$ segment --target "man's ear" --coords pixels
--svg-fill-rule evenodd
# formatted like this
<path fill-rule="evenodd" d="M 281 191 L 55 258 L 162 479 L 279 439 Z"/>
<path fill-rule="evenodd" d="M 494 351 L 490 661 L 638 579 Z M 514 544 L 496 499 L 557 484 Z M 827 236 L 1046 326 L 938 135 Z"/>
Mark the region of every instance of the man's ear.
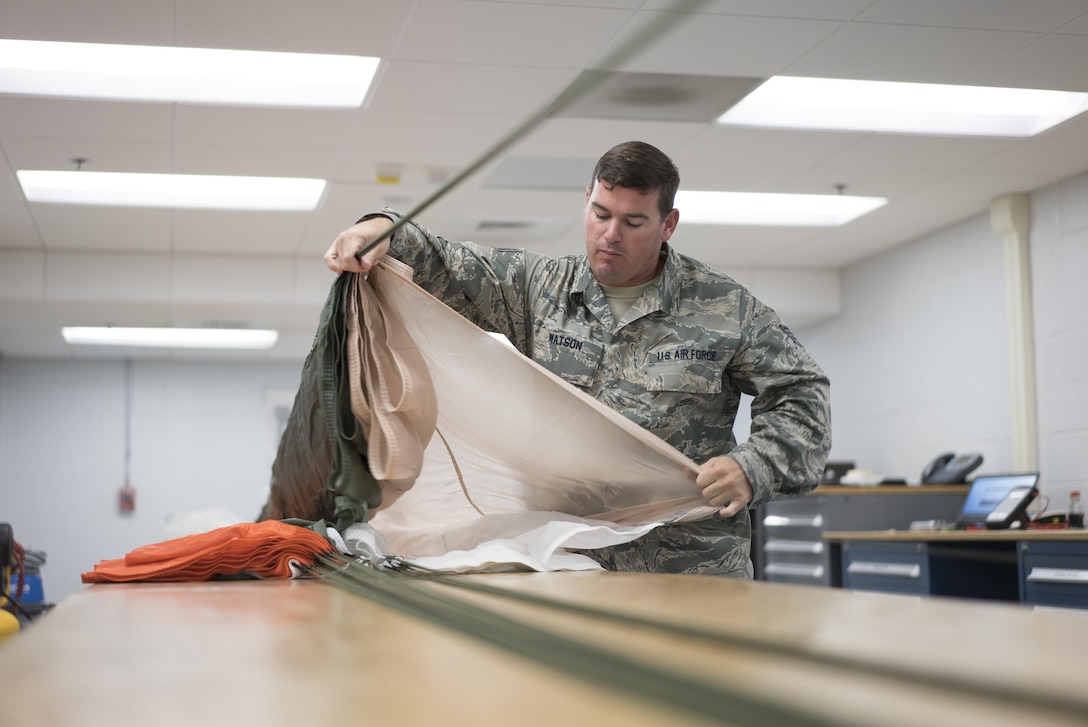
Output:
<path fill-rule="evenodd" d="M 678 209 L 674 208 L 666 215 L 664 222 L 663 237 L 663 241 L 667 242 L 677 227 L 679 219 L 679 213 Z"/>

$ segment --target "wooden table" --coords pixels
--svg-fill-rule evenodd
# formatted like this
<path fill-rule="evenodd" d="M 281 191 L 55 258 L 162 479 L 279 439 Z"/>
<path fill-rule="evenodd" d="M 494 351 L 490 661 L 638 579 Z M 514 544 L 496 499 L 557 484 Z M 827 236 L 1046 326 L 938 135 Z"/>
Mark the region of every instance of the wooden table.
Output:
<path fill-rule="evenodd" d="M 227 582 L 196 584 L 98 585 L 82 590 L 0 648 L 0 722 L 7 727 L 230 725 L 234 727 L 297 727 L 301 725 L 625 725 L 734 724 L 732 703 L 722 699 L 717 715 L 697 715 L 634 693 L 603 687 L 445 629 L 321 581 Z M 554 632 L 620 654 L 632 665 L 646 663 L 786 708 L 807 711 L 828 724 L 881 725 L 1083 725 L 1088 711 L 1088 620 L 1034 612 L 1016 605 L 910 598 L 707 577 L 605 573 L 535 573 L 471 576 L 469 582 L 702 629 L 705 636 L 687 636 L 431 583 L 420 586 Z M 734 638 L 757 640 L 766 648 L 727 643 Z M 1039 702 L 1063 705 L 1064 709 L 1048 711 Z M 986 697 L 987 689 L 1007 697 Z"/>

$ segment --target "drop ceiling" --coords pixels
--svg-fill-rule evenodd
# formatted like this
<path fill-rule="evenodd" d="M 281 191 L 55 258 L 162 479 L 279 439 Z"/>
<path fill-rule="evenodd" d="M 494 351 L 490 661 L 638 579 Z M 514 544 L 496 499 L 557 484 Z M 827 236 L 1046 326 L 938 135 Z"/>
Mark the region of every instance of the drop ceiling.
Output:
<path fill-rule="evenodd" d="M 709 121 L 752 83 L 775 74 L 1088 91 L 1088 4 L 1081 0 L 711 0 L 679 15 L 676 0 L 486 0 L 317 0 L 271 3 L 255 0 L 4 0 L 0 5 L 0 38 L 374 55 L 384 59 L 363 108 L 315 110 L 50 99 L 0 94 L 0 357 L 140 356 L 299 361 L 309 348 L 331 276 L 319 258 L 338 231 L 382 204 L 408 210 L 588 71 L 604 79 L 577 104 L 543 123 L 421 215 L 420 221 L 446 237 L 530 248 L 557 255 L 582 251 L 580 215 L 586 178 L 596 156 L 617 142 L 637 138 L 660 146 L 678 162 L 684 189 L 853 194 L 889 198 L 888 205 L 841 228 L 683 226 L 672 239 L 677 248 L 746 280 L 797 280 L 782 315 L 802 326 L 828 314 L 826 281 L 844 267 L 985 211 L 994 196 L 1034 190 L 1088 170 L 1088 118 L 1078 117 L 1029 139 L 931 136 L 721 127 Z M 91 170 L 308 177 L 330 180 L 316 211 L 275 213 L 92 207 L 27 203 L 15 178 L 16 169 L 72 169 L 78 157 Z M 272 327 L 282 331 L 276 347 L 263 353 L 155 352 L 71 347 L 60 338 L 61 325 Z M 667 28 L 614 68 L 600 65 L 645 28 Z M 400 176 L 396 185 L 378 182 L 390 169 Z"/>

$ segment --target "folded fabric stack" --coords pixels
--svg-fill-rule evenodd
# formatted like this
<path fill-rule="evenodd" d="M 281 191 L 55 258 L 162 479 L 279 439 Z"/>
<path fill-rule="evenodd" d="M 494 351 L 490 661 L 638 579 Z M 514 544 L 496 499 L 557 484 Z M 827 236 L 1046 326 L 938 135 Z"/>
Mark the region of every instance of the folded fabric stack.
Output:
<path fill-rule="evenodd" d="M 127 554 L 124 558 L 100 561 L 91 572 L 82 573 L 83 584 L 142 581 L 173 581 L 194 582 L 210 580 L 215 577 L 245 574 L 263 578 L 289 578 L 296 574 L 298 566 L 314 564 L 318 555 L 335 551 L 330 541 L 311 528 L 270 520 L 257 523 L 243 523 L 140 547 Z"/>

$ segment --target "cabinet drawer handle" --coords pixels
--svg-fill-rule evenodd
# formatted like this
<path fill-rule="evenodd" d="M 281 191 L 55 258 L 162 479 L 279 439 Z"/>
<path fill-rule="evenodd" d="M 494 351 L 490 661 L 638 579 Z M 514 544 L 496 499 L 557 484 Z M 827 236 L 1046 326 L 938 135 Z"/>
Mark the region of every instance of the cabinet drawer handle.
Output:
<path fill-rule="evenodd" d="M 1055 583 L 1088 584 L 1088 570 L 1033 567 L 1027 578 L 1028 581 L 1040 583 Z"/>
<path fill-rule="evenodd" d="M 822 514 L 817 514 L 813 516 L 794 517 L 777 515 L 768 515 L 764 517 L 763 522 L 764 526 L 773 528 L 782 527 L 798 527 L 821 528 L 823 525 L 823 519 Z"/>
<path fill-rule="evenodd" d="M 796 553 L 809 553 L 818 555 L 824 553 L 824 544 L 818 541 L 785 540 L 783 539 L 769 539 L 764 546 L 765 552 Z"/>
<path fill-rule="evenodd" d="M 899 577 L 917 579 L 921 574 L 921 566 L 917 564 L 864 561 L 852 561 L 846 570 L 850 574 L 885 576 Z"/>
<path fill-rule="evenodd" d="M 822 565 L 809 566 L 811 565 L 771 563 L 764 566 L 764 575 L 778 575 L 800 577 L 805 577 L 815 579 L 819 579 L 823 577 L 824 573 L 824 569 Z"/>

